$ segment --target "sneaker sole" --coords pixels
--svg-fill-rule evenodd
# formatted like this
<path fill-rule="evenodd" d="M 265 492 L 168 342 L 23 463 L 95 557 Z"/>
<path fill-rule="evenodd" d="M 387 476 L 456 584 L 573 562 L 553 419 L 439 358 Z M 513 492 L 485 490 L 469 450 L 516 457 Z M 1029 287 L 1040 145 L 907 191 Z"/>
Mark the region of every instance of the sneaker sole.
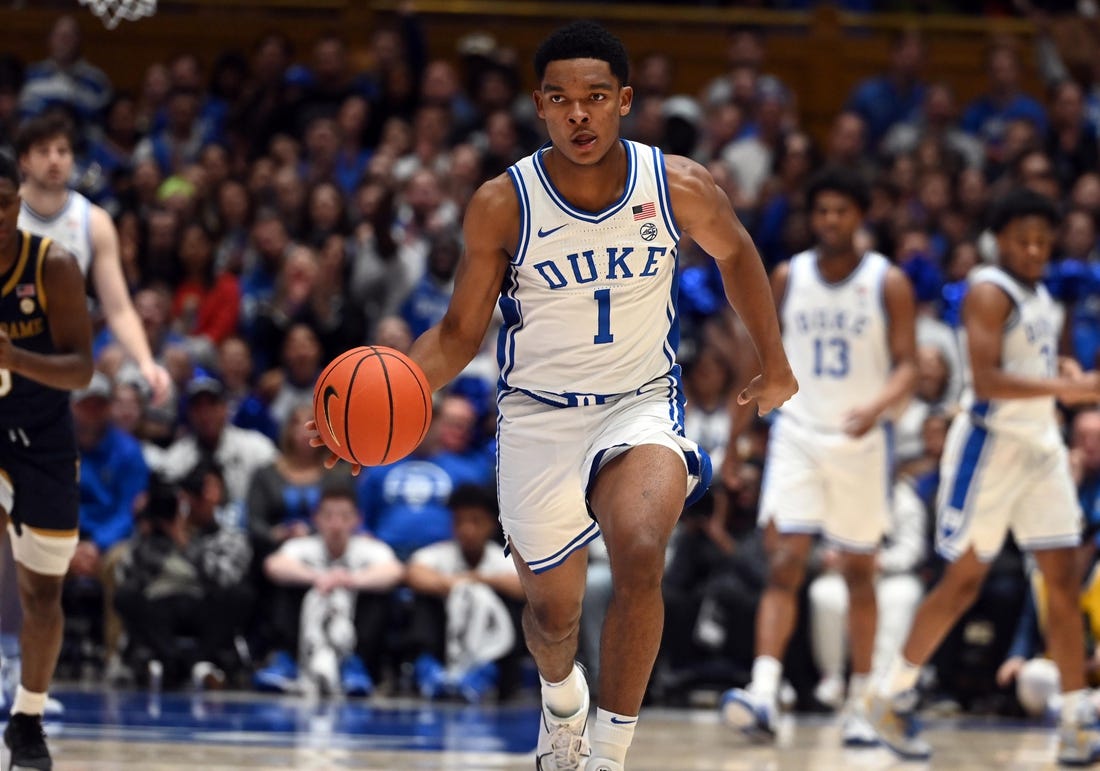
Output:
<path fill-rule="evenodd" d="M 733 695 L 722 705 L 722 716 L 726 724 L 737 730 L 747 738 L 756 743 L 769 743 L 774 741 L 776 734 L 775 730 L 761 721 L 757 712 L 752 706 L 737 695 Z"/>

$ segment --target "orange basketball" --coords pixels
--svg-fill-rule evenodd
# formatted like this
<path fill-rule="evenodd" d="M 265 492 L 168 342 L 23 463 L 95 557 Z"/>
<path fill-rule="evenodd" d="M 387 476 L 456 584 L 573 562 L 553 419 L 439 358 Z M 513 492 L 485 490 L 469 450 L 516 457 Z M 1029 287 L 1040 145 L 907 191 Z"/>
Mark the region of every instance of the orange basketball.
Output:
<path fill-rule="evenodd" d="M 340 458 L 365 466 L 380 466 L 397 461 L 412 452 L 426 435 L 432 416 L 431 390 L 425 376 L 419 366 L 400 351 L 382 346 L 363 346 L 346 351 L 335 358 L 319 376 L 314 389 L 314 414 L 319 433 L 326 446 Z"/>

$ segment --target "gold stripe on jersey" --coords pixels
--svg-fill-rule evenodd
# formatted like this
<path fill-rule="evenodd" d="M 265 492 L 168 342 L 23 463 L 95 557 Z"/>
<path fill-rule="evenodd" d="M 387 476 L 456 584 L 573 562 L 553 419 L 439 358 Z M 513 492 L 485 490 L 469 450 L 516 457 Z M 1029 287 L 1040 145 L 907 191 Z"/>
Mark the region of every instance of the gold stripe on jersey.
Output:
<path fill-rule="evenodd" d="M 19 257 L 7 282 L 0 291 L 0 296 L 6 296 L 12 291 L 21 278 L 25 268 L 29 253 L 30 241 L 32 237 L 30 233 L 25 231 L 21 231 L 22 241 L 21 249 Z"/>
<path fill-rule="evenodd" d="M 75 528 L 62 530 L 33 527 L 25 523 L 21 523 L 23 527 L 37 535 L 42 537 L 55 538 L 71 538 L 79 535 L 79 529 Z"/>
<path fill-rule="evenodd" d="M 44 267 L 49 249 L 53 242 L 51 238 L 44 237 L 41 241 L 39 250 L 38 259 L 36 266 L 36 273 L 37 301 L 43 313 L 47 313 L 47 297 L 44 280 Z"/>

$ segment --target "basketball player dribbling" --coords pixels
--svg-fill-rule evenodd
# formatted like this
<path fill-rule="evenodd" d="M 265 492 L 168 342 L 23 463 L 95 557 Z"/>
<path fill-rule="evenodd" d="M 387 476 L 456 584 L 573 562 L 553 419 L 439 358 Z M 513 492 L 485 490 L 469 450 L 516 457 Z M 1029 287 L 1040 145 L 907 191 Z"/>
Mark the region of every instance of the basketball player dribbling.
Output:
<path fill-rule="evenodd" d="M 18 589 L 24 617 L 21 638 L 23 661 L 21 683 L 16 693 L 3 741 L 11 753 L 11 768 L 47 770 L 53 768 L 42 729 L 42 714 L 61 643 L 63 619 L 61 604 L 62 583 L 78 541 L 79 489 L 77 479 L 77 454 L 68 391 L 86 386 L 92 376 L 91 325 L 87 310 L 84 278 L 74 257 L 49 240 L 17 229 L 20 204 L 18 173 L 14 161 L 0 154 L 0 521 L 7 531 L 16 564 Z"/>
<path fill-rule="evenodd" d="M 798 389 L 781 344 L 778 322 L 763 265 L 749 237 L 711 176 L 695 162 L 619 138 L 620 122 L 631 108 L 627 53 L 620 41 L 594 22 L 576 22 L 551 34 L 536 51 L 534 103 L 551 142 L 478 189 L 470 203 L 464 221 L 465 248 L 447 315 L 415 342 L 410 353 L 436 390 L 454 378 L 477 353 L 498 301 L 504 318 L 498 345 L 498 486 L 502 524 L 526 594 L 523 630 L 541 676 L 543 701 L 536 754 L 539 771 L 620 771 L 624 764 L 662 633 L 661 583 L 666 544 L 688 497 L 702 494 L 710 478 L 709 458 L 683 436 L 683 393 L 675 357 L 678 340 L 676 297 L 677 241 L 684 232 L 717 260 L 730 302 L 746 322 L 763 368 L 739 396 L 744 404 L 754 400 L 762 414 L 780 406 Z M 603 627 L 598 710 L 589 733 L 589 693 L 584 673 L 574 664 L 589 542 L 602 534 L 609 552 L 614 589 Z"/>
<path fill-rule="evenodd" d="M 1064 765 L 1090 765 L 1100 760 L 1100 738 L 1096 711 L 1086 689 L 1085 642 L 1079 606 L 1080 576 L 1075 549 L 1081 538 L 1082 515 L 1056 413 L 1055 399 L 1072 405 L 1100 401 L 1100 373 L 1082 373 L 1075 360 L 1057 357 L 1063 313 L 1041 282 L 1055 242 L 1059 217 L 1055 204 L 1038 193 L 1017 189 L 994 204 L 991 225 L 997 240 L 999 264 L 981 267 L 970 274 L 962 312 L 970 374 L 963 410 L 952 422 L 942 458 L 936 529 L 936 550 L 950 562 L 943 576 L 919 607 L 906 643 L 867 698 L 870 721 L 884 742 L 903 758 L 927 759 L 932 747 L 919 736 L 913 717 L 918 674 L 955 623 L 977 597 L 991 561 L 996 557 L 1009 529 L 1020 546 L 1031 551 L 1042 574 L 1047 597 L 1049 655 L 1058 667 L 1063 694 L 1057 759 Z"/>
<path fill-rule="evenodd" d="M 888 422 L 891 411 L 905 405 L 916 383 L 915 298 L 908 277 L 880 253 L 858 251 L 855 240 L 870 201 L 869 187 L 856 170 L 825 169 L 809 182 L 806 197 L 817 245 L 776 268 L 771 279 L 782 322 L 784 344 L 801 387 L 774 422 L 769 440 L 760 507 L 760 525 L 770 529 L 769 577 L 756 618 L 756 653 L 749 688 L 730 690 L 722 700 L 725 720 L 754 738 L 771 740 L 775 735 L 782 662 L 797 619 L 798 597 L 815 537 L 820 535 L 837 549 L 850 600 L 848 620 L 852 670 L 841 735 L 845 746 L 864 746 L 878 743 L 860 708 L 871 670 L 877 616 L 875 600 L 876 555 L 888 521 L 890 477 Z"/>

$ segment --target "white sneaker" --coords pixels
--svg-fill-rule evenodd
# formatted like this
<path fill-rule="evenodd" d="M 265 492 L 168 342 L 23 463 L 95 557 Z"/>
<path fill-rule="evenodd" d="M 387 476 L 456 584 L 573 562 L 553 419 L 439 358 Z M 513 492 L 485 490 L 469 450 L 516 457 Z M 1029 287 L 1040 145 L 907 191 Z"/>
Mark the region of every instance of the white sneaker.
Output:
<path fill-rule="evenodd" d="M 728 725 L 738 730 L 753 741 L 764 742 L 774 741 L 777 730 L 777 717 L 778 707 L 775 700 L 763 698 L 746 689 L 733 688 L 727 691 L 722 697 L 720 710 L 723 721 Z"/>
<path fill-rule="evenodd" d="M 581 771 L 586 768 L 583 764 L 589 759 L 591 752 L 588 737 L 588 723 L 590 702 L 586 683 L 582 707 L 571 717 L 562 718 L 554 715 L 544 703 L 541 711 L 540 730 L 536 752 L 536 771 Z"/>
<path fill-rule="evenodd" d="M 878 746 L 880 742 L 878 736 L 868 720 L 867 715 L 860 703 L 850 701 L 845 707 L 842 716 L 842 742 L 844 746 L 856 748 Z"/>

